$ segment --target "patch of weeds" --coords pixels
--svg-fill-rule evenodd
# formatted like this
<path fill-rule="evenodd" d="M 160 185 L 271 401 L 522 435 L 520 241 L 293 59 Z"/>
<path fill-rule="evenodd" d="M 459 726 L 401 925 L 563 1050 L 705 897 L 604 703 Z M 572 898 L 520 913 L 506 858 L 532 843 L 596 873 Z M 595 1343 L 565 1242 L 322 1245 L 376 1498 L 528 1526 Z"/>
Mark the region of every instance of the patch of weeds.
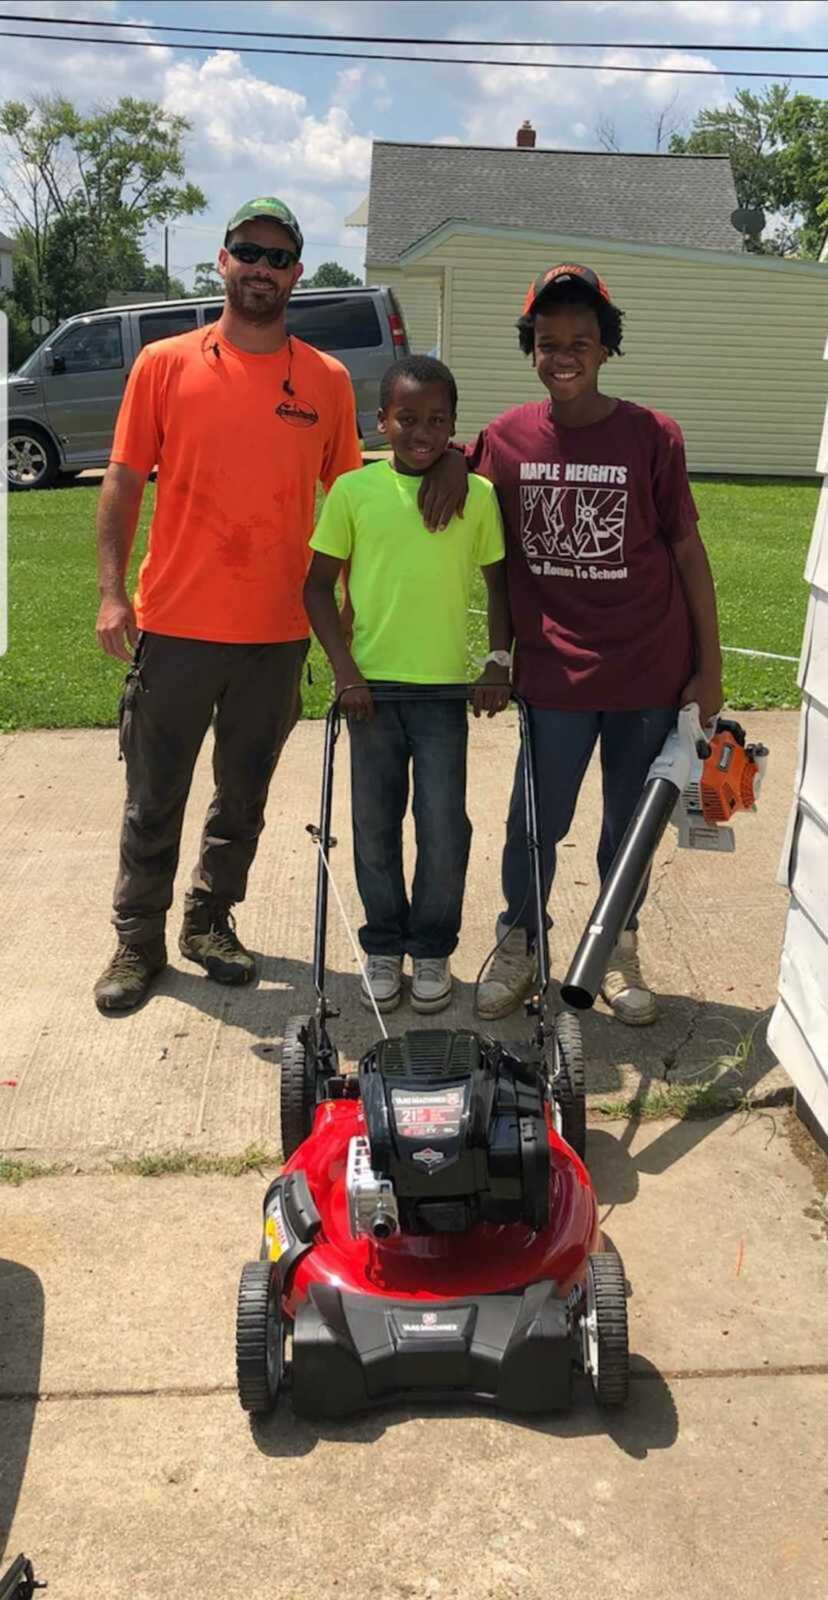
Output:
<path fill-rule="evenodd" d="M 117 1174 L 152 1178 L 172 1176 L 209 1176 L 218 1175 L 236 1177 L 248 1172 L 281 1165 L 281 1154 L 268 1152 L 257 1146 L 251 1146 L 239 1155 L 223 1157 L 206 1155 L 193 1152 L 177 1151 L 149 1153 L 133 1158 L 123 1158 L 110 1165 L 108 1170 Z"/>
<path fill-rule="evenodd" d="M 18 1186 L 24 1182 L 30 1180 L 61 1175 L 69 1169 L 65 1165 L 47 1165 L 31 1161 L 19 1161 L 8 1158 L 0 1157 L 0 1183 L 4 1183 L 14 1186 Z"/>
<path fill-rule="evenodd" d="M 644 1096 L 623 1100 L 600 1102 L 589 1107 L 591 1111 L 609 1120 L 633 1119 L 643 1121 L 668 1119 L 689 1120 L 711 1117 L 737 1109 L 747 1109 L 750 1103 L 738 1088 L 725 1088 L 714 1081 L 704 1084 L 690 1083 L 660 1084 Z"/>

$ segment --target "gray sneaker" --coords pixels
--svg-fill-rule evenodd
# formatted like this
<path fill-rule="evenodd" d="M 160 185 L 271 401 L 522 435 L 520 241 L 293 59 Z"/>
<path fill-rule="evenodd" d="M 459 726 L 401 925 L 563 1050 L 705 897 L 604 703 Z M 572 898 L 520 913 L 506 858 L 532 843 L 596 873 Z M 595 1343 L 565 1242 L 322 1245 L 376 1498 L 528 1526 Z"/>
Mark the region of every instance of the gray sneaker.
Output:
<path fill-rule="evenodd" d="M 236 935 L 234 919 L 228 908 L 216 907 L 207 902 L 190 907 L 186 910 L 179 941 L 182 956 L 204 967 L 209 977 L 223 985 L 240 985 L 250 982 L 256 977 L 256 966 L 254 958 L 243 946 Z"/>
<path fill-rule="evenodd" d="M 151 941 L 134 945 L 119 940 L 115 953 L 94 986 L 94 1000 L 100 1012 L 120 1014 L 132 1011 L 145 999 L 153 980 L 167 966 L 167 954 L 163 936 Z"/>
<path fill-rule="evenodd" d="M 520 927 L 510 927 L 499 917 L 496 929 L 498 944 L 478 986 L 476 1004 L 477 1014 L 486 1019 L 496 1019 L 507 1015 L 516 1009 L 532 990 L 537 976 L 537 961 L 534 951 L 529 947 L 527 931 Z"/>
<path fill-rule="evenodd" d="M 401 980 L 402 958 L 397 955 L 387 955 L 367 954 L 365 961 L 366 974 L 370 990 L 370 994 L 364 979 L 361 985 L 360 996 L 361 1003 L 367 1008 L 373 1010 L 371 993 L 380 1013 L 393 1010 L 399 1005 L 401 996 Z"/>
<path fill-rule="evenodd" d="M 601 988 L 602 996 L 617 1019 L 629 1026 L 645 1026 L 654 1023 L 657 1017 L 657 1009 L 655 997 L 642 975 L 638 947 L 637 933 L 626 929 L 620 935 L 611 957 Z"/>
<path fill-rule="evenodd" d="M 413 963 L 413 977 L 411 995 L 411 1003 L 414 1010 L 421 1013 L 431 1013 L 440 1011 L 450 1004 L 452 996 L 452 977 L 448 958 L 414 958 Z"/>

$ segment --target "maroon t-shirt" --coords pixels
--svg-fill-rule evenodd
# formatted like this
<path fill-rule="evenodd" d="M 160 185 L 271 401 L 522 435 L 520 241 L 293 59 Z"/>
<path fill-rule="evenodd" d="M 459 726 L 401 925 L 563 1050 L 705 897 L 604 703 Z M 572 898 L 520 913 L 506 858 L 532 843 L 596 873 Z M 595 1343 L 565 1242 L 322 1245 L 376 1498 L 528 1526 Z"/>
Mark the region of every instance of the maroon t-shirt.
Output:
<path fill-rule="evenodd" d="M 565 428 L 551 419 L 549 400 L 516 407 L 493 420 L 466 449 L 469 466 L 495 484 L 505 524 L 510 599 L 516 639 L 515 688 L 530 704 L 547 709 L 599 711 L 665 708 L 675 704 L 692 671 L 693 652 L 690 616 L 669 546 L 695 529 L 698 515 L 688 482 L 682 433 L 674 419 L 624 400 L 607 419 L 585 427 Z"/>

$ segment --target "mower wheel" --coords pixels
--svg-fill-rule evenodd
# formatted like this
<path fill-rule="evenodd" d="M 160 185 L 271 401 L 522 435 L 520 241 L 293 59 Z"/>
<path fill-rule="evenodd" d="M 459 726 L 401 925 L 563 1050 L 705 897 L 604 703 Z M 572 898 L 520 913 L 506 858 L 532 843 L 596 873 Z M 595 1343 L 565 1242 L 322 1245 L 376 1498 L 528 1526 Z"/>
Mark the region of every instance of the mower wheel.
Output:
<path fill-rule="evenodd" d="M 305 1015 L 290 1017 L 285 1027 L 282 1051 L 280 1093 L 281 1139 L 283 1154 L 287 1160 L 310 1134 L 316 1107 L 317 1051 L 315 1018 Z"/>
<path fill-rule="evenodd" d="M 590 1255 L 587 1266 L 586 1301 L 582 1323 L 584 1368 L 590 1378 L 597 1404 L 609 1407 L 621 1406 L 627 1402 L 629 1385 L 629 1345 L 625 1274 L 621 1259 L 613 1250 Z"/>
<path fill-rule="evenodd" d="M 555 1019 L 553 1070 L 553 1094 L 560 1109 L 563 1137 L 582 1161 L 586 1158 L 586 1115 L 584 1055 L 580 1021 L 573 1011 L 562 1011 Z"/>
<path fill-rule="evenodd" d="M 243 1409 L 254 1414 L 266 1414 L 273 1410 L 276 1402 L 283 1367 L 283 1331 L 280 1298 L 280 1284 L 275 1262 L 257 1261 L 244 1265 L 239 1289 L 236 1330 L 236 1363 L 239 1400 Z"/>

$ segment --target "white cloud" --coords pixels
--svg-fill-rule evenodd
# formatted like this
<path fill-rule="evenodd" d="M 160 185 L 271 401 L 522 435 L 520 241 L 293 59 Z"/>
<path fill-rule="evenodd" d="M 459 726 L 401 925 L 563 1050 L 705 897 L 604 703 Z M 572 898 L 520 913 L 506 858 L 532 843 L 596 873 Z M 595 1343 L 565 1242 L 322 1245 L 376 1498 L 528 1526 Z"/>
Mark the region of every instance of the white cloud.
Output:
<path fill-rule="evenodd" d="M 364 87 L 365 69 L 364 65 L 356 65 L 342 70 L 338 75 L 337 83 L 330 104 L 345 107 L 352 103 Z"/>
<path fill-rule="evenodd" d="M 651 33 L 650 18 L 657 17 L 661 31 L 668 33 L 678 25 L 690 26 L 708 36 L 711 29 L 726 31 L 738 30 L 733 42 L 748 29 L 759 25 L 769 6 L 761 0 L 694 0 L 585 0 L 581 0 L 577 7 L 579 12 L 588 12 L 605 17 L 614 15 L 632 25 L 641 22 L 640 32 Z M 559 10 L 553 1 L 552 10 Z M 775 10 L 777 0 L 772 0 Z"/>
<path fill-rule="evenodd" d="M 121 94 L 157 98 L 160 69 L 173 60 L 173 53 L 162 44 L 143 49 L 116 44 L 71 43 L 55 35 L 56 42 L 45 39 L 4 38 L 0 68 L 0 100 L 7 98 L 29 99 L 34 95 L 63 94 L 82 107 L 103 96 L 115 100 Z M 101 31 L 106 38 L 106 21 L 121 13 L 117 0 L 106 0 L 98 9 L 106 14 L 101 18 Z M 44 19 L 61 16 L 63 8 L 58 4 L 40 4 L 36 13 Z M 145 38 L 152 24 L 136 23 Z M 17 9 L 28 11 L 26 3 Z M 90 40 L 96 36 L 90 29 Z"/>
<path fill-rule="evenodd" d="M 233 51 L 219 51 L 202 63 L 178 62 L 166 73 L 163 101 L 167 109 L 185 116 L 192 126 L 192 136 L 199 149 L 199 165 L 246 169 L 254 187 L 303 180 L 325 184 L 350 183 L 368 178 L 371 139 L 356 132 L 347 109 L 333 103 L 321 118 L 309 113 L 304 95 L 256 77 Z"/>
<path fill-rule="evenodd" d="M 464 96 L 463 125 L 469 142 L 513 145 L 518 127 L 527 117 L 536 128 L 539 147 L 564 148 L 589 142 L 598 122 L 616 122 L 626 148 L 649 147 L 651 116 L 675 103 L 682 120 L 689 123 L 701 107 L 724 103 L 729 95 L 726 83 L 709 57 L 677 51 L 637 52 L 628 48 L 597 52 L 592 71 L 555 71 L 547 73 L 530 68 L 528 61 L 537 59 L 536 52 L 523 51 L 527 66 L 510 69 L 488 66 L 467 68 L 472 94 Z M 650 65 L 664 69 L 661 75 L 654 76 L 618 70 Z M 685 65 L 708 70 L 710 76 L 682 77 L 677 70 Z M 568 59 L 565 51 L 545 51 L 548 61 Z"/>
<path fill-rule="evenodd" d="M 805 33 L 811 30 L 824 30 L 826 21 L 826 9 L 824 0 L 783 0 L 775 8 L 778 24 L 791 33 Z"/>
<path fill-rule="evenodd" d="M 583 36 L 607 34 L 609 21 L 617 20 L 632 40 L 638 42 L 641 36 L 652 37 L 654 20 L 660 36 L 670 43 L 705 39 L 707 49 L 715 48 L 715 33 L 723 43 L 767 42 L 770 30 L 798 34 L 813 31 L 815 42 L 825 25 L 826 13 L 825 0 L 543 0 L 534 10 L 545 12 L 547 24 L 560 25 L 562 12 L 567 11 L 573 21 L 589 20 Z M 750 41 L 751 32 L 759 37 Z"/>

